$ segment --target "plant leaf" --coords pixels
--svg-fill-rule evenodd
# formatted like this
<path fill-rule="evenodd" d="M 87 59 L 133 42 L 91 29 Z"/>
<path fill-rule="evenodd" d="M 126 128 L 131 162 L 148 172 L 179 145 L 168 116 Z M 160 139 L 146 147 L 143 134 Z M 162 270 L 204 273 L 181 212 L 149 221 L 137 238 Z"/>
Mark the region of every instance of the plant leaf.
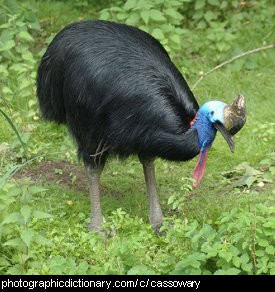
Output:
<path fill-rule="evenodd" d="M 135 8 L 137 3 L 137 1 L 135 0 L 127 0 L 123 7 L 125 10 L 129 10 Z"/>
<path fill-rule="evenodd" d="M 141 12 L 141 17 L 145 23 L 147 25 L 149 21 L 150 17 L 150 12 L 147 10 L 145 10 Z"/>
<path fill-rule="evenodd" d="M 195 3 L 195 10 L 197 10 L 203 8 L 205 5 L 205 0 L 196 0 Z"/>
<path fill-rule="evenodd" d="M 21 239 L 21 238 L 18 237 L 7 241 L 2 245 L 4 246 L 20 247 L 19 248 L 23 247 L 23 243 Z"/>
<path fill-rule="evenodd" d="M 139 265 L 132 267 L 129 271 L 128 269 L 127 275 L 155 275 L 155 272 L 147 267 L 143 265 Z"/>
<path fill-rule="evenodd" d="M 36 210 L 34 211 L 33 212 L 33 217 L 36 218 L 41 219 L 52 218 L 53 216 L 51 214 L 37 210 Z"/>
<path fill-rule="evenodd" d="M 34 41 L 33 37 L 26 31 L 21 31 L 18 35 L 18 37 L 22 40 L 27 41 L 29 42 Z"/>
<path fill-rule="evenodd" d="M 39 234 L 36 234 L 34 238 L 34 240 L 37 244 L 42 245 L 47 245 L 49 244 L 49 240 L 43 236 Z"/>
<path fill-rule="evenodd" d="M 241 177 L 234 185 L 235 187 L 239 187 L 246 186 L 251 187 L 251 186 L 257 179 L 257 177 L 253 176 L 249 176 L 245 175 Z"/>
<path fill-rule="evenodd" d="M 162 30 L 161 30 L 158 28 L 157 28 L 153 30 L 152 33 L 153 36 L 158 39 L 161 40 L 165 38 L 163 33 Z"/>
<path fill-rule="evenodd" d="M 10 214 L 3 220 L 2 224 L 4 225 L 5 224 L 16 223 L 21 224 L 23 223 L 22 216 L 19 212 L 15 212 Z"/>
<path fill-rule="evenodd" d="M 18 264 L 17 264 L 13 266 L 8 269 L 7 272 L 8 275 L 23 275 L 24 273 L 23 266 Z"/>
<path fill-rule="evenodd" d="M 22 215 L 24 219 L 25 223 L 25 225 L 31 216 L 32 210 L 30 206 L 26 205 L 25 205 L 21 207 L 20 212 Z"/>
<path fill-rule="evenodd" d="M 19 133 L 16 127 L 9 117 L 5 114 L 5 112 L 0 109 L 0 112 L 5 118 L 11 127 L 12 129 L 15 133 L 18 138 L 24 149 L 25 150 L 26 150 L 26 146 L 24 142 L 23 142 Z"/>
<path fill-rule="evenodd" d="M 226 270 L 219 269 L 221 270 L 217 270 L 214 274 L 215 275 L 238 275 L 241 271 L 240 269 L 234 268 L 230 268 Z"/>
<path fill-rule="evenodd" d="M 161 21 L 166 21 L 166 19 L 161 11 L 154 9 L 153 8 L 150 12 L 150 16 L 154 21 L 163 22 Z"/>
<path fill-rule="evenodd" d="M 176 10 L 172 8 L 169 8 L 165 10 L 166 14 L 171 17 L 177 20 L 182 20 L 183 18 L 183 16 Z"/>
<path fill-rule="evenodd" d="M 219 0 L 208 0 L 208 3 L 211 5 L 215 6 L 219 6 L 220 5 Z"/>
<path fill-rule="evenodd" d="M 170 38 L 174 43 L 179 44 L 180 44 L 180 39 L 179 35 L 175 34 L 174 34 L 170 36 Z"/>
<path fill-rule="evenodd" d="M 42 187 L 36 186 L 31 186 L 29 189 L 29 190 L 32 195 L 42 192 L 46 192 L 48 189 Z"/>
<path fill-rule="evenodd" d="M 30 229 L 26 229 L 20 232 L 21 239 L 23 240 L 23 242 L 28 246 L 26 247 L 30 247 L 31 242 L 34 235 L 34 232 Z"/>

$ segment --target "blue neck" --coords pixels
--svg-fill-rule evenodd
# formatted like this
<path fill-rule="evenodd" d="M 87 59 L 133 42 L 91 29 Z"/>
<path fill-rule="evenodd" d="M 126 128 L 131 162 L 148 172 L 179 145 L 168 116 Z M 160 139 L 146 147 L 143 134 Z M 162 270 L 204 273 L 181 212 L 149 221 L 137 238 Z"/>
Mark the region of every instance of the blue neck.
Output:
<path fill-rule="evenodd" d="M 210 147 L 211 147 L 212 144 L 215 138 L 216 132 L 217 131 L 206 115 L 199 111 L 196 118 L 194 125 L 193 124 L 192 128 L 196 128 L 198 132 L 199 144 L 200 150 L 203 151 Z"/>

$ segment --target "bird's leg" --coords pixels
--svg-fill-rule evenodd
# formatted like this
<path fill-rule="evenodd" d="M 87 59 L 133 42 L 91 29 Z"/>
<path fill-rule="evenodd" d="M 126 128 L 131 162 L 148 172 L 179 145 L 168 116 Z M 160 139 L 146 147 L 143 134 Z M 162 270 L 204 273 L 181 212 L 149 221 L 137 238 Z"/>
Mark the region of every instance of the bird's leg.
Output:
<path fill-rule="evenodd" d="M 155 230 L 158 234 L 160 228 L 162 224 L 163 216 L 157 193 L 155 174 L 154 163 L 154 159 L 152 158 L 144 158 L 140 157 L 140 160 L 143 166 L 143 168 L 146 184 L 147 191 L 149 199 L 149 209 L 150 211 L 149 216 L 150 222 Z"/>
<path fill-rule="evenodd" d="M 102 224 L 103 222 L 103 217 L 100 204 L 100 195 L 99 186 L 100 176 L 103 170 L 104 166 L 104 164 L 100 164 L 102 165 L 92 166 L 88 166 L 86 167 L 89 183 L 90 192 L 91 208 L 92 211 L 91 216 L 91 222 L 88 229 L 101 233 L 103 232 Z"/>

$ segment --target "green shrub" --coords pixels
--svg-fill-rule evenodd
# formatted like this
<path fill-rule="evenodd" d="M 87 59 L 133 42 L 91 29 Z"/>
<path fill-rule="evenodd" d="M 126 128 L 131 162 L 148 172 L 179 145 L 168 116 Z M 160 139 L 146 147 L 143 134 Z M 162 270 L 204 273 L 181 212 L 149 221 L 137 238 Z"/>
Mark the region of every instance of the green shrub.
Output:
<path fill-rule="evenodd" d="M 50 214 L 38 210 L 34 210 L 31 204 L 32 197 L 37 194 L 46 190 L 43 188 L 34 186 L 32 187 L 24 186 L 18 187 L 13 184 L 7 183 L 3 183 L 0 187 L 0 209 L 1 213 L 0 218 L 0 241 L 1 245 L 0 254 L 0 272 L 6 270 L 6 274 L 19 274 L 26 273 L 29 267 L 28 263 L 36 258 L 37 251 L 33 247 L 34 244 L 40 246 L 48 243 L 48 240 L 42 235 L 40 231 L 35 230 L 34 226 L 38 219 L 48 219 L 52 217 Z M 20 205 L 18 204 L 14 207 L 16 202 L 20 201 Z"/>
<path fill-rule="evenodd" d="M 181 50 L 181 37 L 186 31 L 180 27 L 182 23 L 183 17 L 179 10 L 182 4 L 178 1 L 166 1 L 152 0 L 148 1 L 140 0 L 128 0 L 124 5 L 107 8 L 102 10 L 100 14 L 100 19 L 109 20 L 113 20 L 119 22 L 125 22 L 126 24 L 135 26 L 151 34 L 162 43 L 168 52 L 176 52 Z"/>
<path fill-rule="evenodd" d="M 213 226 L 206 224 L 200 226 L 198 222 L 194 221 L 187 224 L 183 231 L 183 237 L 188 240 L 189 247 L 188 254 L 184 255 L 182 260 L 177 263 L 171 274 L 263 274 L 275 274 L 275 250 L 274 246 L 275 238 L 275 207 L 271 205 L 254 202 L 248 205 L 246 197 L 246 206 L 239 208 L 235 208 L 228 212 L 224 212 Z"/>
<path fill-rule="evenodd" d="M 0 182 L 0 274 L 271 274 L 275 275 L 274 240 L 274 203 L 271 199 L 274 192 L 270 191 L 270 199 L 262 198 L 255 188 L 270 188 L 274 177 L 274 154 L 258 158 L 262 167 L 259 171 L 250 166 L 252 160 L 247 158 L 250 164 L 239 165 L 245 172 L 242 177 L 238 169 L 228 172 L 229 177 L 225 177 L 221 187 L 232 185 L 238 179 L 236 192 L 239 206 L 221 214 L 220 209 L 231 205 L 221 206 L 217 214 L 203 218 L 199 215 L 193 219 L 186 212 L 187 206 L 196 194 L 202 200 L 200 189 L 197 194 L 191 191 L 190 183 L 184 179 L 183 183 L 172 186 L 170 181 L 163 180 L 168 186 L 161 186 L 168 193 L 173 192 L 168 201 L 168 216 L 165 220 L 161 236 L 156 235 L 145 219 L 131 216 L 122 209 L 107 212 L 105 227 L 107 234 L 114 237 L 102 239 L 99 235 L 87 232 L 87 226 L 89 222 L 88 199 L 76 195 L 75 205 L 80 204 L 76 210 L 65 204 L 68 194 L 66 190 L 57 186 L 48 190 L 32 185 L 28 182 L 8 182 L 9 177 L 22 165 L 14 165 L 15 160 L 20 160 L 24 154 L 19 140 L 9 143 L 1 143 L 2 147 L 13 150 L 12 155 L 7 154 L 1 157 Z M 224 55 L 231 52 L 232 44 L 244 37 L 250 38 L 249 32 L 254 28 L 248 29 L 243 37 L 241 26 L 250 26 L 252 16 L 255 25 L 268 29 L 270 25 L 270 17 L 275 9 L 268 0 L 252 2 L 244 1 L 200 0 L 193 1 L 185 0 L 142 0 L 129 0 L 125 1 L 115 1 L 116 5 L 102 10 L 100 14 L 101 18 L 123 22 L 137 26 L 149 32 L 162 42 L 173 58 L 178 60 L 183 52 L 190 55 L 189 61 L 180 62 L 182 71 L 191 72 L 195 70 L 196 57 L 206 55 L 209 63 L 224 59 Z M 70 159 L 71 142 L 67 137 L 64 141 L 65 129 L 55 126 L 41 123 L 33 140 L 31 133 L 35 126 L 37 108 L 34 81 L 38 57 L 36 37 L 39 27 L 35 9 L 23 1 L 7 0 L 0 0 L 0 96 L 0 106 L 16 124 L 25 129 L 21 136 L 24 143 L 28 143 L 28 149 L 31 154 L 46 153 L 59 143 L 61 152 L 68 154 L 65 159 Z M 274 136 L 273 123 L 267 122 L 255 126 L 252 133 L 263 145 L 272 144 Z M 92 1 L 72 1 L 71 5 L 85 9 Z M 214 179 L 212 185 L 207 187 L 213 196 L 218 196 L 219 191 L 214 191 Z M 266 35 L 256 38 L 265 41 L 271 33 L 267 30 Z M 204 208 L 205 212 L 211 213 L 215 207 L 209 203 L 210 209 Z M 254 69 L 251 61 L 247 68 Z M 141 198 L 140 204 L 143 209 L 144 203 Z M 249 80 L 255 80 L 254 74 Z M 202 91 L 207 96 L 209 91 Z"/>
<path fill-rule="evenodd" d="M 124 23 L 135 26 L 149 33 L 159 40 L 168 52 L 172 54 L 172 57 L 179 58 L 184 50 L 189 54 L 198 54 L 202 56 L 206 49 L 215 56 L 214 61 L 224 60 L 224 54 L 231 51 L 232 47 L 232 42 L 236 39 L 236 35 L 240 29 L 242 25 L 249 23 L 251 15 L 257 15 L 259 25 L 272 25 L 272 15 L 274 8 L 270 9 L 272 6 L 271 1 L 267 0 L 250 3 L 248 2 L 213 0 L 173 0 L 169 1 L 163 0 L 129 0 L 125 1 L 116 1 L 117 5 L 103 9 L 100 13 L 100 18 L 106 20 L 111 20 Z M 185 63 L 183 69 L 191 64 Z"/>
<path fill-rule="evenodd" d="M 40 30 L 40 26 L 36 14 L 35 8 L 31 5 L 21 1 L 8 1 L 0 0 L 0 63 L 1 61 L 0 70 L 1 77 L 0 86 L 0 96 L 4 97 L 6 101 L 26 110 L 27 116 L 31 118 L 35 116 L 36 101 L 34 88 L 36 75 L 36 58 L 31 48 L 34 42 L 34 39 L 31 32 Z"/>
<path fill-rule="evenodd" d="M 115 237 L 104 239 L 95 234 L 87 233 L 85 215 L 79 214 L 83 222 L 63 232 L 56 229 L 54 219 L 47 213 L 34 210 L 32 200 L 42 200 L 45 189 L 38 187 L 23 187 L 19 188 L 11 184 L 6 184 L 0 194 L 0 205 L 1 213 L 0 224 L 1 236 L 0 265 L 1 273 L 8 274 L 108 274 L 269 274 L 275 274 L 274 258 L 275 223 L 274 219 L 275 211 L 273 202 L 260 203 L 259 198 L 244 198 L 241 207 L 223 213 L 213 225 L 201 224 L 194 220 L 181 219 L 176 217 L 166 218 L 162 230 L 163 236 L 156 236 L 149 225 L 144 223 L 142 219 L 133 218 L 121 209 L 114 211 L 106 219 L 105 229 Z M 51 228 L 45 229 L 45 224 L 39 219 L 50 220 Z"/>

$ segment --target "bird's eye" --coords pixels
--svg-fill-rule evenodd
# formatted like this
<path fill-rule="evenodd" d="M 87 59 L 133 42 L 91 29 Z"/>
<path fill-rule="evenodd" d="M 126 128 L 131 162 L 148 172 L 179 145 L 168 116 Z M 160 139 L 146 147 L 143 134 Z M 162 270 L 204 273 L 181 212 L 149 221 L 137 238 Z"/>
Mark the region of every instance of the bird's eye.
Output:
<path fill-rule="evenodd" d="M 211 111 L 211 115 L 213 116 L 214 115 L 214 111 Z"/>

